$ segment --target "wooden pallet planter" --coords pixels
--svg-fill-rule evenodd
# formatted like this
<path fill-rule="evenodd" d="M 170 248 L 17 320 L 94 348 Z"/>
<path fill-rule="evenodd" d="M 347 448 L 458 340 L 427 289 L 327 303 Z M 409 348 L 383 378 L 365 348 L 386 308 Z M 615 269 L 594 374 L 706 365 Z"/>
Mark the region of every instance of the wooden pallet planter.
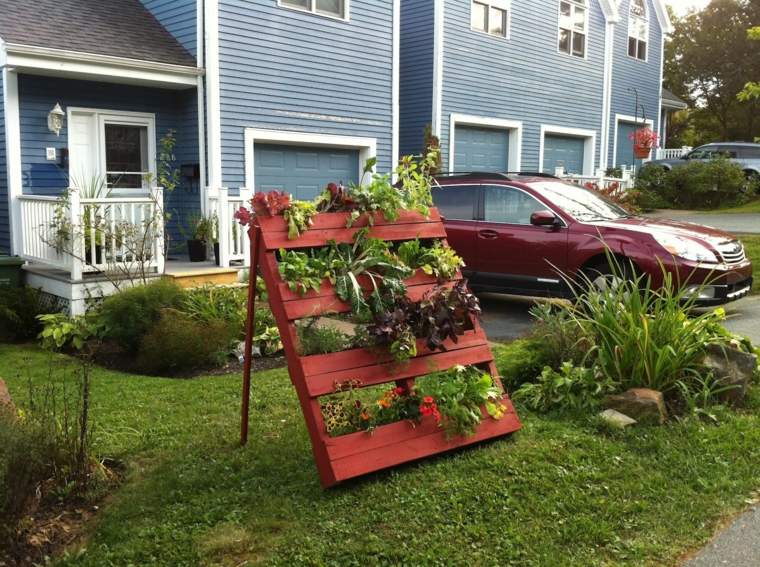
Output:
<path fill-rule="evenodd" d="M 448 438 L 430 417 L 417 424 L 406 421 L 380 426 L 372 431 L 332 437 L 325 430 L 319 397 L 334 393 L 335 385 L 359 378 L 361 387 L 393 383 L 411 387 L 415 378 L 437 371 L 447 370 L 457 365 L 477 365 L 488 370 L 501 389 L 501 383 L 485 333 L 477 320 L 473 317 L 472 328 L 459 337 L 457 343 L 447 339 L 445 351 L 430 351 L 420 339 L 416 357 L 401 364 L 389 354 L 378 349 L 362 348 L 322 355 L 301 356 L 298 351 L 296 321 L 303 318 L 350 311 L 350 306 L 337 297 L 332 286 L 326 281 L 320 289 L 303 295 L 292 292 L 280 276 L 276 254 L 278 250 L 326 246 L 330 241 L 352 242 L 357 231 L 368 224 L 367 218 L 362 218 L 346 229 L 347 213 L 325 213 L 314 216 L 312 227 L 298 239 L 288 240 L 286 223 L 282 217 L 257 217 L 257 224 L 249 228 L 254 266 L 258 266 L 269 291 L 269 303 L 281 334 L 291 380 L 297 392 L 311 440 L 316 463 L 323 486 L 330 487 L 342 481 L 372 472 L 514 432 L 520 428 L 520 422 L 507 395 L 502 398 L 507 410 L 502 420 L 494 420 L 486 415 L 473 436 Z M 379 214 L 369 231 L 369 236 L 390 241 L 402 241 L 424 238 L 445 240 L 446 232 L 437 210 L 433 209 L 428 218 L 414 212 L 403 212 L 398 220 L 389 223 Z M 406 281 L 408 297 L 416 302 L 439 284 L 434 278 L 419 271 Z M 246 358 L 243 400 L 242 442 L 247 440 L 250 358 Z M 251 353 L 252 315 L 256 270 L 252 268 L 249 295 L 249 329 L 246 352 Z M 444 285 L 453 285 L 460 275 Z"/>

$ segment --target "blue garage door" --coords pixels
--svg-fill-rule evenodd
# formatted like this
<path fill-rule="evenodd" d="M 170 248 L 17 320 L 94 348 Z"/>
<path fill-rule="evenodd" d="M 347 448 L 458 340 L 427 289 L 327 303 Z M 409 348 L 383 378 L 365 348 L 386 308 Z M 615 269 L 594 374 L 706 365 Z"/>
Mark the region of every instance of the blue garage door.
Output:
<path fill-rule="evenodd" d="M 545 173 L 554 174 L 556 167 L 563 166 L 567 173 L 583 174 L 583 170 L 586 139 L 578 137 L 566 136 L 546 135 L 544 142 L 544 152 L 543 169 Z"/>
<path fill-rule="evenodd" d="M 462 172 L 479 171 L 493 171 L 504 172 L 508 171 L 509 132 L 504 130 L 481 128 L 466 126 L 457 126 L 455 132 L 454 170 Z"/>
<path fill-rule="evenodd" d="M 624 165 L 629 166 L 633 165 L 640 166 L 643 160 L 633 158 L 633 142 L 629 137 L 636 129 L 635 124 L 624 122 L 618 122 L 615 158 L 615 166 L 619 166 Z"/>
<path fill-rule="evenodd" d="M 339 149 L 262 144 L 256 144 L 254 149 L 255 187 L 256 192 L 278 190 L 288 192 L 297 199 L 310 200 L 314 198 L 331 182 L 347 184 L 359 182 L 359 151 Z"/>

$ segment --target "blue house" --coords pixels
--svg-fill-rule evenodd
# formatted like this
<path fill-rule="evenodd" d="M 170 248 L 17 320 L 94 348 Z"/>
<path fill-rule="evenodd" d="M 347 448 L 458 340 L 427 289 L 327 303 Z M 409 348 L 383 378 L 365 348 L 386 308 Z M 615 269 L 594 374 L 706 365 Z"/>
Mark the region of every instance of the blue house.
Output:
<path fill-rule="evenodd" d="M 555 168 L 588 176 L 611 166 L 635 165 L 629 133 L 645 124 L 657 131 L 661 128 L 661 85 L 664 39 L 671 26 L 663 0 L 403 0 L 401 29 L 400 146 L 402 154 L 420 152 L 423 142 L 423 130 L 428 124 L 441 143 L 445 171 L 539 171 L 554 173 Z"/>
<path fill-rule="evenodd" d="M 173 259 L 181 260 L 181 244 L 193 215 L 217 215 L 220 268 L 247 262 L 245 236 L 231 224 L 231 213 L 254 191 L 280 189 L 310 199 L 329 181 L 358 182 L 365 160 L 376 155 L 379 171 L 389 171 L 398 158 L 400 0 L 0 0 L 0 63 L 2 67 L 0 129 L 0 252 L 19 254 L 27 260 L 27 282 L 69 302 L 73 312 L 80 312 L 88 295 L 111 291 L 104 273 L 140 271 L 156 275 L 171 270 Z M 158 188 L 164 144 L 169 133 L 176 143 L 171 166 L 181 173 L 177 187 L 169 193 Z M 60 214 L 82 234 L 67 244 L 74 253 L 61 252 Z M 126 233 L 150 237 L 149 249 L 136 254 L 125 248 Z M 166 233 L 151 224 L 159 211 L 171 213 Z M 107 237 L 94 237 L 94 223 L 112 228 Z M 60 196 L 65 193 L 70 200 L 62 211 Z"/>

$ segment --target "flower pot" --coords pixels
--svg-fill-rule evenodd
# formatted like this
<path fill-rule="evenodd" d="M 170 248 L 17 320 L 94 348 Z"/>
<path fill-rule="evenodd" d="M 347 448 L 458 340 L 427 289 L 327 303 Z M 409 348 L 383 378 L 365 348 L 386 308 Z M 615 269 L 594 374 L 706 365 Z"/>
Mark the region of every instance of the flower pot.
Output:
<path fill-rule="evenodd" d="M 93 265 L 93 264 L 97 265 L 102 264 L 102 245 L 95 244 L 95 260 L 93 263 L 92 254 L 92 250 L 90 246 L 87 246 L 85 253 L 85 260 L 87 264 Z"/>
<path fill-rule="evenodd" d="M 638 146 L 634 146 L 634 155 L 636 159 L 647 159 L 650 155 L 651 151 L 651 147 Z"/>
<path fill-rule="evenodd" d="M 213 249 L 215 262 L 216 266 L 220 266 L 220 247 L 219 242 L 214 242 L 213 245 Z"/>
<path fill-rule="evenodd" d="M 191 239 L 187 240 L 188 252 L 190 262 L 202 262 L 206 261 L 207 257 L 207 245 L 206 241 L 202 240 Z"/>

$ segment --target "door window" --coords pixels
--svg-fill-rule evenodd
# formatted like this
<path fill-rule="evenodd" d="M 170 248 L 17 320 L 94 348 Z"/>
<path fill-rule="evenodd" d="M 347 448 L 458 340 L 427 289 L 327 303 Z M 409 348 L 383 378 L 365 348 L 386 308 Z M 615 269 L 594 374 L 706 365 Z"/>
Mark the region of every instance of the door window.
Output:
<path fill-rule="evenodd" d="M 478 185 L 456 186 L 444 186 L 433 189 L 432 193 L 434 204 L 439 210 L 442 216 L 450 220 L 473 220 L 478 190 Z"/>
<path fill-rule="evenodd" d="M 485 221 L 521 225 L 530 225 L 530 218 L 533 213 L 548 208 L 533 197 L 519 190 L 513 188 L 496 186 L 486 186 L 485 191 L 484 214 Z"/>
<path fill-rule="evenodd" d="M 149 173 L 148 146 L 148 128 L 144 126 L 113 124 L 105 124 L 105 153 L 106 173 L 108 186 L 112 188 L 137 189 L 142 188 L 144 179 Z"/>

